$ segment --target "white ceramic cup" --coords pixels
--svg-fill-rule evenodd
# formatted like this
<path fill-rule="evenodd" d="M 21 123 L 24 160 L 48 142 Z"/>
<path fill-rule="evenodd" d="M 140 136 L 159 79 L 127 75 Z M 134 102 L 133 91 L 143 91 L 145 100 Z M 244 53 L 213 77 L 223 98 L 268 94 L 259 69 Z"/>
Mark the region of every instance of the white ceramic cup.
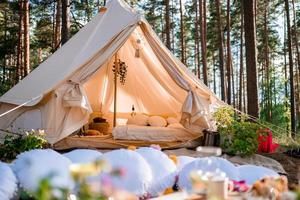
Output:
<path fill-rule="evenodd" d="M 209 180 L 207 191 L 207 198 L 209 199 L 213 199 L 224 200 L 228 199 L 228 193 L 229 179 L 227 178 L 223 178 L 223 177 L 219 179 L 214 179 L 210 181 Z"/>

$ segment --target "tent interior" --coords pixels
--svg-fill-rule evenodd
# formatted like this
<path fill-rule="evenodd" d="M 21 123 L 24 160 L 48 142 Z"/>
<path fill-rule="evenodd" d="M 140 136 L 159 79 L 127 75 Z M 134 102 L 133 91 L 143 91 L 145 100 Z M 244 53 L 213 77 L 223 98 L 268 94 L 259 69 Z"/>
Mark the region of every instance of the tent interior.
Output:
<path fill-rule="evenodd" d="M 120 83 L 120 75 L 117 79 L 117 125 L 123 125 L 130 116 L 132 111 L 132 107 L 134 107 L 136 113 L 144 113 L 148 115 L 171 116 L 175 117 L 179 119 L 181 116 L 181 111 L 182 105 L 186 97 L 187 92 L 178 86 L 162 65 L 141 33 L 142 33 L 138 26 L 122 47 L 118 50 L 117 54 L 118 58 L 127 65 L 127 70 L 124 83 Z M 103 118 L 107 119 L 113 125 L 114 99 L 114 75 L 113 68 L 115 59 L 115 55 L 107 61 L 84 85 L 89 101 L 93 111 L 103 113 Z"/>

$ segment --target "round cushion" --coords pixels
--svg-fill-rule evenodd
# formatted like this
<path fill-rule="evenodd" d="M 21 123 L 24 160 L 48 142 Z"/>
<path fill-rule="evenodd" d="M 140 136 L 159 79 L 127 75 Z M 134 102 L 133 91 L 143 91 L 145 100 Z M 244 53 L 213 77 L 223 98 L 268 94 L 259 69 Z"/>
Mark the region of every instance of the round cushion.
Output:
<path fill-rule="evenodd" d="M 77 164 L 90 163 L 94 162 L 99 159 L 102 155 L 99 151 L 87 149 L 75 149 L 77 150 L 73 150 L 67 153 L 62 154 L 69 159 L 70 159 L 71 162 Z"/>
<path fill-rule="evenodd" d="M 151 186 L 149 191 L 152 196 L 154 196 L 158 195 L 158 193 L 162 192 L 168 187 L 164 188 L 161 179 L 166 180 L 165 177 L 166 177 L 177 170 L 177 168 L 175 164 L 166 154 L 159 150 L 150 147 L 142 147 L 136 150 L 136 152 L 137 152 L 146 160 L 150 167 L 151 168 L 153 177 Z M 170 178 L 172 179 L 174 183 L 175 178 Z"/>
<path fill-rule="evenodd" d="M 178 170 L 180 170 L 186 165 L 195 160 L 196 160 L 196 158 L 188 156 L 178 156 L 177 159 L 178 161 L 177 166 Z"/>
<path fill-rule="evenodd" d="M 29 151 L 25 152 L 18 155 L 16 160 L 14 160 L 12 164 L 12 168 L 18 179 L 21 187 L 29 191 L 36 191 L 38 188 L 39 182 L 47 177 L 53 188 L 60 188 L 73 189 L 74 183 L 69 170 L 71 163 L 69 159 L 53 150 L 49 149 L 37 149 Z"/>
<path fill-rule="evenodd" d="M 203 158 L 198 158 L 191 162 L 187 164 L 180 170 L 179 175 L 179 179 L 178 184 L 181 189 L 185 189 L 190 190 L 192 189 L 192 185 L 190 179 L 190 173 L 195 170 L 200 170 L 204 172 L 205 173 L 209 172 L 214 173 L 218 171 L 224 172 L 229 179 L 232 180 L 238 180 L 239 174 L 238 176 L 238 171 L 234 164 L 233 164 L 225 159 L 218 157 L 205 157 Z"/>
<path fill-rule="evenodd" d="M 168 124 L 179 123 L 179 121 L 175 118 L 173 117 L 169 117 L 166 119 Z"/>
<path fill-rule="evenodd" d="M 150 125 L 150 126 L 157 127 L 165 127 L 167 124 L 167 122 L 163 117 L 159 116 L 152 116 L 150 117 L 149 117 L 148 121 Z"/>
<path fill-rule="evenodd" d="M 142 114 L 136 114 L 136 115 L 129 118 L 127 122 L 127 124 L 137 125 L 142 126 L 147 126 L 148 124 L 148 118 L 150 118 L 146 115 Z"/>
<path fill-rule="evenodd" d="M 135 194 L 140 197 L 146 194 L 148 190 L 151 185 L 153 176 L 152 175 L 152 171 L 149 165 L 145 159 L 138 153 L 134 151 L 130 150 L 121 149 L 119 150 L 114 150 L 103 154 L 102 159 L 106 160 L 113 169 L 121 169 L 125 173 L 120 177 L 114 175 L 103 173 L 101 175 L 101 179 L 104 180 L 108 178 L 114 188 L 124 189 Z"/>
<path fill-rule="evenodd" d="M 167 127 L 172 128 L 183 128 L 185 127 L 181 124 L 177 122 L 178 123 L 173 123 L 168 125 Z"/>
<path fill-rule="evenodd" d="M 279 174 L 272 170 L 261 166 L 249 165 L 240 165 L 242 166 L 238 166 L 237 169 L 239 173 L 239 177 L 240 181 L 244 181 L 247 183 L 245 184 L 251 185 L 257 181 L 267 176 L 278 177 L 279 177 Z"/>
<path fill-rule="evenodd" d="M 98 130 L 88 129 L 90 130 L 86 130 L 84 133 L 85 136 L 93 136 L 102 135 Z"/>
<path fill-rule="evenodd" d="M 7 200 L 12 199 L 17 189 L 17 180 L 13 172 L 9 166 L 9 165 L 0 161 L 0 199 L 3 200 Z"/>

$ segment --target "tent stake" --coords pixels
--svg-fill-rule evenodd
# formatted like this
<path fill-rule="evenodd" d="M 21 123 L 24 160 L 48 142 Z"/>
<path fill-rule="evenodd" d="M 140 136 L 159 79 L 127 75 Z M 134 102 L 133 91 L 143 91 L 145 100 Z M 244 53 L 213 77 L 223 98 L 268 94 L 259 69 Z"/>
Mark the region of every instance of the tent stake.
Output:
<path fill-rule="evenodd" d="M 117 75 L 119 68 L 118 56 L 116 52 L 115 57 L 115 64 L 114 79 L 114 108 L 113 123 L 113 127 L 116 127 L 116 120 L 117 104 Z"/>

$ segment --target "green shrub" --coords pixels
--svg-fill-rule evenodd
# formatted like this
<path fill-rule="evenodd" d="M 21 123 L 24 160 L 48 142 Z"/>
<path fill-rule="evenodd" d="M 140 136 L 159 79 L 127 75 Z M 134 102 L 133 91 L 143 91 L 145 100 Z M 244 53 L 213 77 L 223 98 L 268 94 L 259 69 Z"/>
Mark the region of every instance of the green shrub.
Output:
<path fill-rule="evenodd" d="M 27 132 L 23 135 L 6 135 L 4 139 L 4 141 L 2 145 L 0 145 L 0 159 L 3 161 L 10 161 L 16 158 L 17 155 L 23 152 L 28 151 L 34 149 L 40 149 L 46 146 L 47 142 L 44 138 L 43 132 L 41 131 L 37 131 L 31 130 L 33 131 Z"/>
<path fill-rule="evenodd" d="M 236 115 L 232 107 L 227 106 L 220 108 L 215 112 L 213 116 L 216 121 L 218 130 L 220 134 L 221 138 L 221 146 L 224 152 L 234 155 L 248 156 L 253 154 L 257 152 L 258 146 L 258 141 L 257 130 L 261 128 L 258 124 L 247 121 L 248 116 L 244 115 L 239 115 L 241 116 Z"/>

